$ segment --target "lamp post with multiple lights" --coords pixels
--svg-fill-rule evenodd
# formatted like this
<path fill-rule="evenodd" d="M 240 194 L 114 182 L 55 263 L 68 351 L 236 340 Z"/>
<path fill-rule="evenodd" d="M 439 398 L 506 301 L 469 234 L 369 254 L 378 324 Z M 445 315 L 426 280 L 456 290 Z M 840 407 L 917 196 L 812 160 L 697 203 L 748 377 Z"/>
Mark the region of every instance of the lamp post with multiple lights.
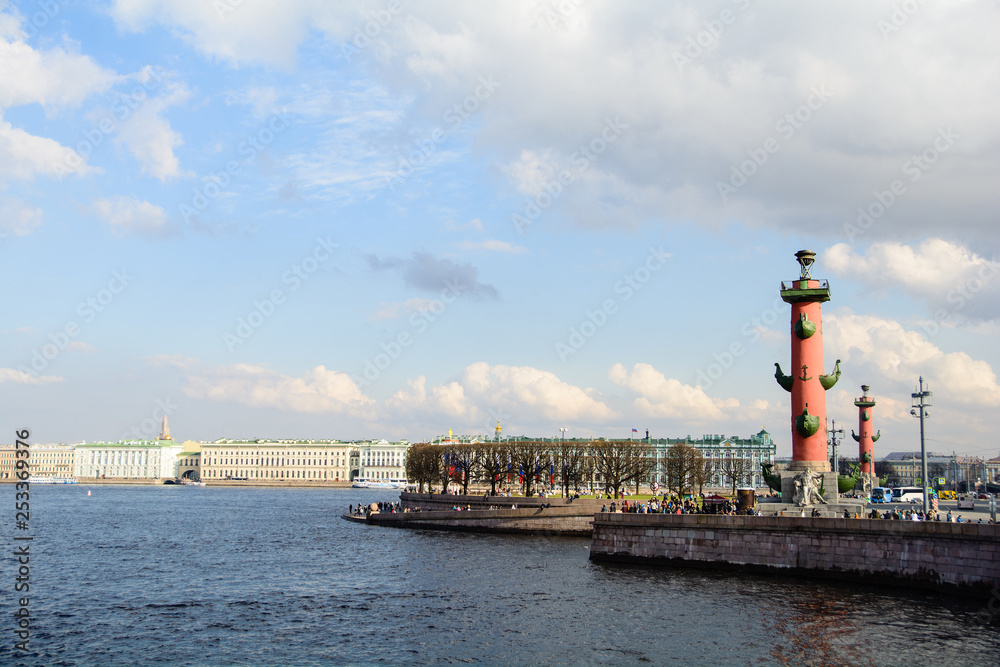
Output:
<path fill-rule="evenodd" d="M 928 474 L 927 453 L 926 454 L 924 419 L 929 416 L 926 408 L 932 405 L 932 392 L 925 390 L 922 375 L 919 379 L 919 388 L 917 392 L 911 394 L 912 404 L 912 408 L 910 414 L 919 418 L 920 422 L 920 434 L 922 469 L 921 475 L 923 503 L 923 510 L 926 515 L 929 510 L 929 501 L 927 493 Z"/>

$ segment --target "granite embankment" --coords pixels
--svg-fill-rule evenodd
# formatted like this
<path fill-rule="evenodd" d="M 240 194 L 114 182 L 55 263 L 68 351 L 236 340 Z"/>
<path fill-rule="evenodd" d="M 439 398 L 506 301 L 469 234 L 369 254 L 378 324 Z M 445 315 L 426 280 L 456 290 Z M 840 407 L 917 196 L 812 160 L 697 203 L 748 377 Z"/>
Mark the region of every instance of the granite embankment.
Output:
<path fill-rule="evenodd" d="M 578 499 L 555 497 L 522 497 L 479 495 L 468 495 L 413 493 L 403 492 L 399 497 L 401 507 L 410 509 L 433 510 L 451 510 L 455 507 L 476 510 L 480 509 L 487 510 L 494 508 L 509 509 L 515 505 L 519 509 L 536 509 L 542 506 L 556 508 L 571 508 L 582 514 L 592 515 L 600 511 L 603 506 L 611 502 L 610 500 Z"/>
<path fill-rule="evenodd" d="M 805 575 L 883 585 L 895 584 L 987 596 L 1000 585 L 1000 526 L 985 524 L 817 518 L 691 515 L 623 514 L 596 514 L 589 558 L 598 561 L 628 562 Z"/>
<path fill-rule="evenodd" d="M 253 487 L 300 488 L 351 488 L 351 482 L 314 481 L 308 480 L 223 480 L 201 480 L 206 482 L 206 486 L 219 487 Z M 172 478 L 137 478 L 133 479 L 121 478 L 106 478 L 78 477 L 78 483 L 82 485 L 131 485 L 135 486 L 152 485 L 164 485 L 171 486 L 170 482 L 181 485 Z"/>
<path fill-rule="evenodd" d="M 450 510 L 386 513 L 373 513 L 364 518 L 344 515 L 345 519 L 376 525 L 402 528 L 489 533 L 513 533 L 591 537 L 593 514 L 582 515 L 571 509 L 549 508 L 490 510 Z"/>
<path fill-rule="evenodd" d="M 555 498 L 520 497 L 402 493 L 400 497 L 400 507 L 409 511 L 393 513 L 373 513 L 366 517 L 343 515 L 347 519 L 371 524 L 404 528 L 475 532 L 516 533 L 591 537 L 593 516 L 609 501 Z"/>

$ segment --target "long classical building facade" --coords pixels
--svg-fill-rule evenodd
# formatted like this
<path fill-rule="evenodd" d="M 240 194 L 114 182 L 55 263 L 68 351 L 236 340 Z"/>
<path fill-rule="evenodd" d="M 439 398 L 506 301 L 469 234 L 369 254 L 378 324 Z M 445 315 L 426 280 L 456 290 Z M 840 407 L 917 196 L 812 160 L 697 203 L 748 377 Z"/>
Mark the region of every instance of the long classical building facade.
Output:
<path fill-rule="evenodd" d="M 32 443 L 29 450 L 28 471 L 31 477 L 49 477 L 57 479 L 68 479 L 74 476 L 75 449 L 73 445 L 57 444 L 36 444 Z M 1 445 L 0 450 L 0 481 L 16 481 L 16 450 L 14 445 Z"/>
<path fill-rule="evenodd" d="M 169 479 L 177 476 L 177 455 L 183 451 L 184 446 L 171 440 L 130 440 L 110 443 L 106 442 L 82 443 L 76 445 L 75 474 L 77 478 L 137 480 L 144 479 Z"/>
<path fill-rule="evenodd" d="M 371 481 L 381 481 L 406 482 L 406 457 L 410 445 L 407 441 L 391 442 L 383 439 L 356 444 L 356 450 L 352 456 L 352 480 L 356 478 L 365 479 Z"/>
<path fill-rule="evenodd" d="M 406 481 L 405 467 L 409 443 L 380 440 L 345 442 L 334 440 L 244 440 L 222 439 L 210 443 L 190 441 L 179 443 L 169 439 L 81 443 L 73 445 L 31 445 L 30 469 L 31 475 L 85 480 L 201 480 L 208 483 L 229 480 L 294 483 L 349 483 L 359 478 L 374 481 Z M 11 445 L 1 445 L 0 450 L 0 482 L 15 482 L 15 448 Z"/>
<path fill-rule="evenodd" d="M 353 443 L 328 440 L 237 440 L 222 439 L 209 443 L 202 443 L 200 449 L 200 477 L 206 482 L 225 480 L 270 481 L 283 480 L 309 482 L 342 482 L 350 480 L 350 452 L 357 446 Z"/>

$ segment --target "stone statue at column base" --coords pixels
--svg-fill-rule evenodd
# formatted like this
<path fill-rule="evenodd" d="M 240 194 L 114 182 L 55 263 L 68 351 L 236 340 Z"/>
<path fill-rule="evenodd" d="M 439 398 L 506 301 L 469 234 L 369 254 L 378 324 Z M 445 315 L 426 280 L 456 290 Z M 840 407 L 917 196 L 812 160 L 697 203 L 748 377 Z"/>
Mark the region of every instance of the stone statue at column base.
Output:
<path fill-rule="evenodd" d="M 803 470 L 793 478 L 794 491 L 793 502 L 796 506 L 803 507 L 814 505 L 818 503 L 827 504 L 827 501 L 820 495 L 819 490 L 823 477 L 822 473 L 809 470 Z"/>
<path fill-rule="evenodd" d="M 870 474 L 862 473 L 858 479 L 858 483 L 855 488 L 855 491 L 861 494 L 865 498 L 870 497 L 872 488 L 872 479 Z"/>

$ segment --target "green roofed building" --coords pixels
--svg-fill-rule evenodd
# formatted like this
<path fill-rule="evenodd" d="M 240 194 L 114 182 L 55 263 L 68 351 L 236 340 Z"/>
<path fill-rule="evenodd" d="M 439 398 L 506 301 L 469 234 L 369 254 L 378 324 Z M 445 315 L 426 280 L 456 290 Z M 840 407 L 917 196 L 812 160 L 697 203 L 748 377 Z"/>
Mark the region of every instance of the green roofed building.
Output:
<path fill-rule="evenodd" d="M 75 467 L 76 477 L 82 481 L 86 479 L 164 479 L 177 477 L 178 457 L 184 450 L 184 445 L 170 440 L 129 440 L 110 443 L 106 442 L 82 443 L 76 445 L 76 456 Z"/>

